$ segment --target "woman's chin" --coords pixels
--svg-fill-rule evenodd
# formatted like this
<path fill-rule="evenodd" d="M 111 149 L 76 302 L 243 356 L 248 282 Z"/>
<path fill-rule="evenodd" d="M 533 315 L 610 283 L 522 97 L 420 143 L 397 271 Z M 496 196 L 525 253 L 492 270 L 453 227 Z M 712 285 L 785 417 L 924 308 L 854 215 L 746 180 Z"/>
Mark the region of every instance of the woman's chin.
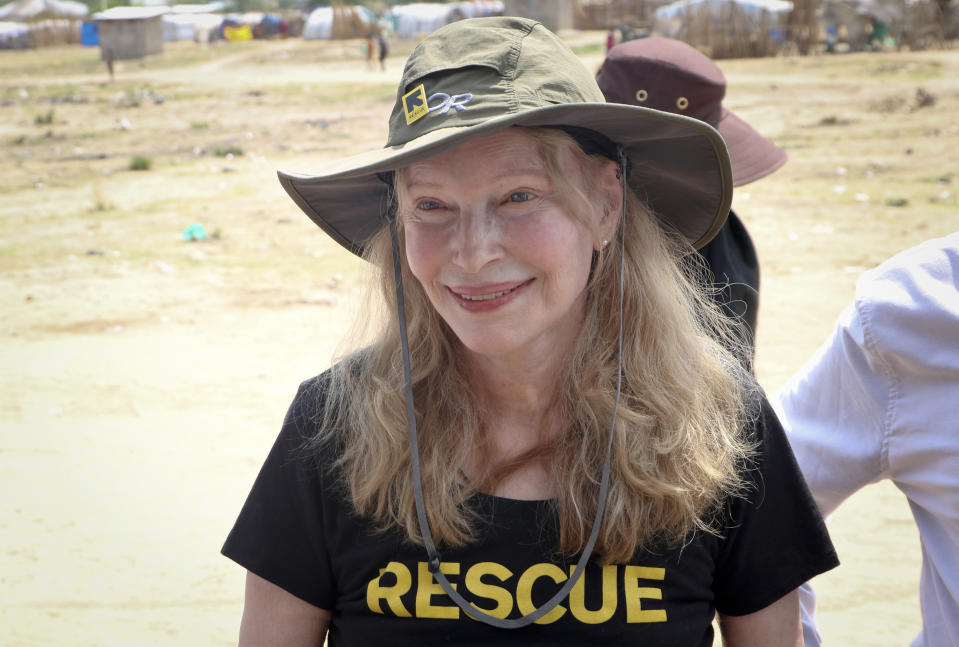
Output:
<path fill-rule="evenodd" d="M 480 356 L 501 358 L 510 356 L 519 352 L 523 345 L 517 339 L 487 334 L 482 334 L 457 336 L 461 344 L 469 353 Z"/>

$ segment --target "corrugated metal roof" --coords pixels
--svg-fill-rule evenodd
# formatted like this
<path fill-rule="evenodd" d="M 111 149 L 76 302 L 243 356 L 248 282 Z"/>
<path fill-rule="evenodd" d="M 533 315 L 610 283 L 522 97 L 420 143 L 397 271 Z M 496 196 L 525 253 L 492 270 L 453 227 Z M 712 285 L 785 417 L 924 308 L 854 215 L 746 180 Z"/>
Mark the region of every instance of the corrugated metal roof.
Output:
<path fill-rule="evenodd" d="M 169 7 L 145 7 L 122 6 L 109 9 L 105 11 L 94 14 L 93 19 L 100 21 L 146 19 L 164 15 L 169 12 Z"/>

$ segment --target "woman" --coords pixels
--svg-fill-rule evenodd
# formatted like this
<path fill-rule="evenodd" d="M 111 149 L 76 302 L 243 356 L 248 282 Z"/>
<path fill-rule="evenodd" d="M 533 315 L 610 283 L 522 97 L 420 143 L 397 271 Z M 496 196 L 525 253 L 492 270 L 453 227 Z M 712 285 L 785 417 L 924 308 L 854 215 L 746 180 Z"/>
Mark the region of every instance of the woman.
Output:
<path fill-rule="evenodd" d="M 721 227 L 731 199 L 729 160 L 719 134 L 699 121 L 633 106 L 605 104 L 592 76 L 555 36 L 533 21 L 515 18 L 465 20 L 433 32 L 409 57 L 399 89 L 387 148 L 344 160 L 316 177 L 281 174 L 281 182 L 300 207 L 337 241 L 368 259 L 379 277 L 389 315 L 374 341 L 302 387 L 223 551 L 249 570 L 240 642 L 249 645 L 364 645 L 387 639 L 392 644 L 602 644 L 711 645 L 716 610 L 728 645 L 796 646 L 801 640 L 796 586 L 836 564 L 833 550 L 770 408 L 722 342 L 730 341 L 726 323 L 680 266 Z"/>

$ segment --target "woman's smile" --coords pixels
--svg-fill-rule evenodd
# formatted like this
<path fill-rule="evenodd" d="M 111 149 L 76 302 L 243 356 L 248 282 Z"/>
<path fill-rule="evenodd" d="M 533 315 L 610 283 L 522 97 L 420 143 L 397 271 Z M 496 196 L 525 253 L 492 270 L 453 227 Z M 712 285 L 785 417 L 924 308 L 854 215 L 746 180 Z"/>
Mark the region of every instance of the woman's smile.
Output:
<path fill-rule="evenodd" d="M 461 301 L 460 306 L 470 312 L 485 312 L 497 309 L 515 301 L 523 289 L 536 279 L 529 279 L 504 286 L 502 284 L 470 287 L 450 287 L 448 291 Z"/>

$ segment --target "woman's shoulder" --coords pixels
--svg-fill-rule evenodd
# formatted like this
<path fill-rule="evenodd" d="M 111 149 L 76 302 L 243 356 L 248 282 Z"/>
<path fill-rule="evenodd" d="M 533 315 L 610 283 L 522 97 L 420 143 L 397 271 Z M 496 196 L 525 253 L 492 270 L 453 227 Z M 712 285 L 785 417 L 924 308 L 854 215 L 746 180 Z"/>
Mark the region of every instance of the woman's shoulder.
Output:
<path fill-rule="evenodd" d="M 317 454 L 318 450 L 329 449 L 337 442 L 341 425 L 336 414 L 337 399 L 334 395 L 337 381 L 335 373 L 340 367 L 334 366 L 317 375 L 302 381 L 299 385 L 286 414 L 281 435 L 290 449 L 302 454 Z"/>
<path fill-rule="evenodd" d="M 332 368 L 324 372 L 302 381 L 298 387 L 289 408 L 286 418 L 287 423 L 293 423 L 304 428 L 309 426 L 310 422 L 314 421 L 324 413 L 329 397 L 332 378 Z"/>
<path fill-rule="evenodd" d="M 776 458 L 781 453 L 785 453 L 789 457 L 793 457 L 783 428 L 772 405 L 763 390 L 757 387 L 756 391 L 748 400 L 746 406 L 747 412 L 744 436 L 751 448 L 750 456 L 747 462 L 749 467 L 756 467 L 767 461 L 772 453 Z"/>
<path fill-rule="evenodd" d="M 777 416 L 766 394 L 761 388 L 757 388 L 756 392 L 752 397 L 746 407 L 750 413 L 749 418 L 752 428 L 751 433 L 755 434 L 758 441 L 763 441 L 769 432 L 775 433 L 782 430 Z"/>

